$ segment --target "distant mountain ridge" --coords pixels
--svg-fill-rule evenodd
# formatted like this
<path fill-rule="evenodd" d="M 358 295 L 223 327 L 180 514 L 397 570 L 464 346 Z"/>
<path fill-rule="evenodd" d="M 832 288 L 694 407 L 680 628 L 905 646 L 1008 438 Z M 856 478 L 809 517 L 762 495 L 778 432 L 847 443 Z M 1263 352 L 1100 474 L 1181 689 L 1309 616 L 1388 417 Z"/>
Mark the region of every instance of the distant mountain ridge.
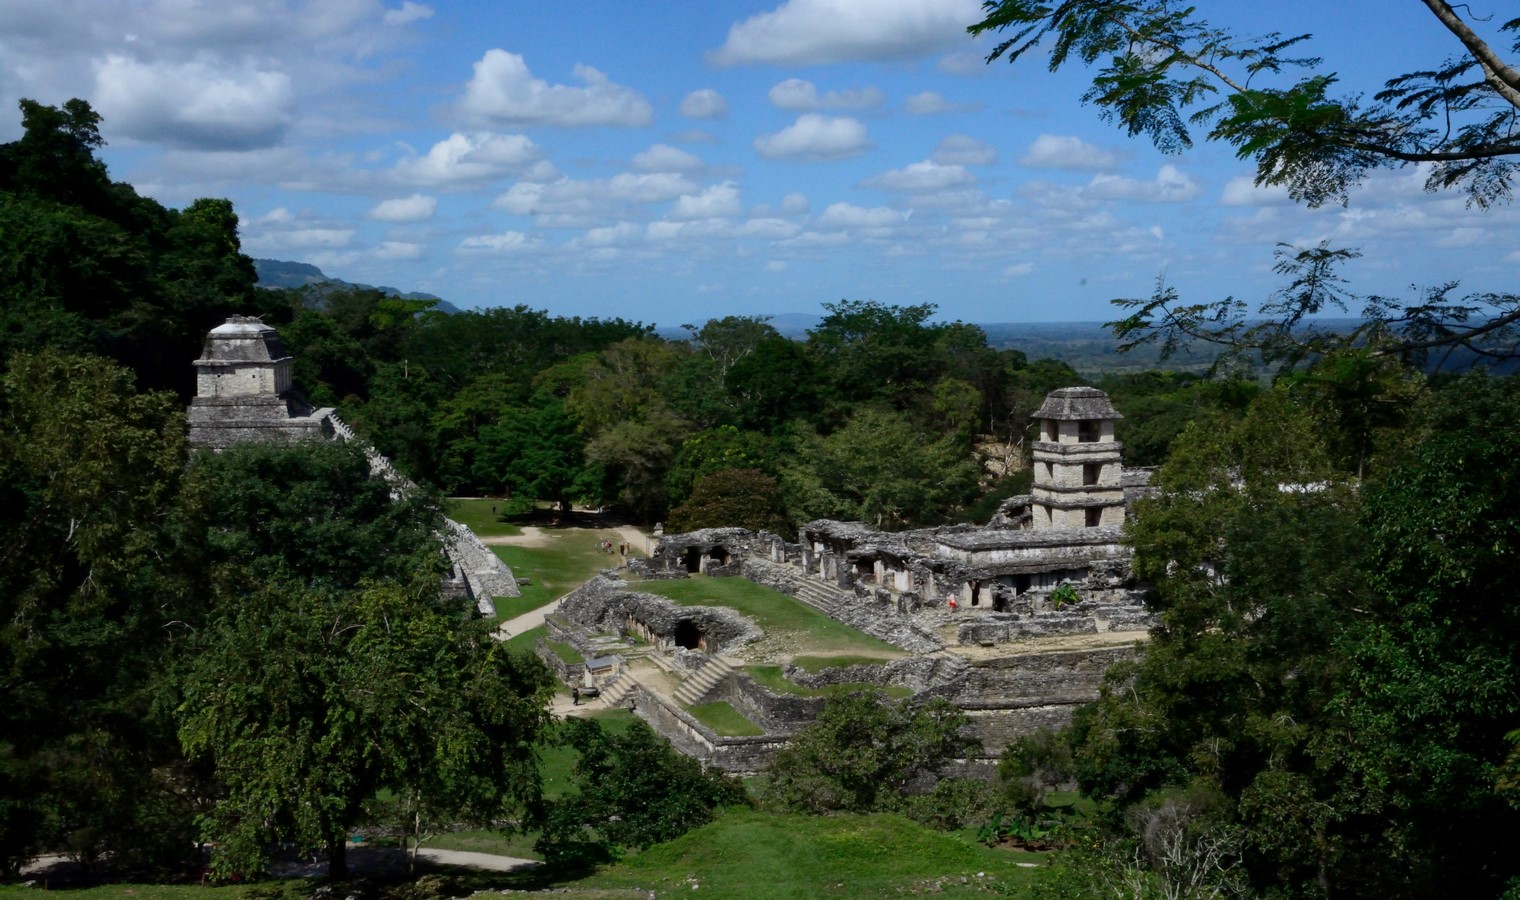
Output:
<path fill-rule="evenodd" d="M 374 290 L 390 296 L 413 300 L 437 300 L 436 310 L 448 313 L 458 313 L 459 309 L 436 295 L 420 292 L 405 292 L 393 287 L 350 282 L 328 276 L 314 265 L 307 263 L 269 259 L 253 259 L 258 279 L 256 286 L 271 289 L 283 289 L 315 287 L 322 293 L 339 290 Z"/>

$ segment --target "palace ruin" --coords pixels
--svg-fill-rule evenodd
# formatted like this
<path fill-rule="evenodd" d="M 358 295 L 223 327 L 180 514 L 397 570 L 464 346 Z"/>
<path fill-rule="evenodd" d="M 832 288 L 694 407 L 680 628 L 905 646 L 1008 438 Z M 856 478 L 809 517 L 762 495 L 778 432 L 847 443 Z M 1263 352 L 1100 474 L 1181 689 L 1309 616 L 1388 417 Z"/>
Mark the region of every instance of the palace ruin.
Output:
<path fill-rule="evenodd" d="M 882 532 L 861 523 L 819 520 L 805 524 L 795 538 L 728 527 L 662 537 L 651 558 L 628 563 L 628 575 L 643 578 L 742 577 L 778 590 L 849 626 L 908 652 L 904 659 L 806 672 L 792 665 L 784 669 L 788 679 L 804 687 L 846 683 L 904 687 L 916 697 L 940 697 L 959 705 L 971 718 L 984 755 L 963 763 L 990 766 L 1010 740 L 1036 729 L 1066 725 L 1076 706 L 1094 699 L 1103 674 L 1113 663 L 1132 657 L 1150 625 L 1121 535 L 1129 503 L 1148 490 L 1149 469 L 1125 469 L 1113 426 L 1122 417 L 1101 390 L 1077 386 L 1052 392 L 1035 415 L 1039 435 L 1032 448 L 1035 476 L 1031 494 L 1008 499 L 987 526 L 959 525 L 902 532 Z M 758 627 L 735 628 L 732 612 L 716 607 L 677 606 L 608 573 L 566 596 L 557 614 L 547 618 L 550 639 L 569 643 L 596 665 L 569 666 L 541 645 L 540 654 L 570 683 L 593 683 L 613 705 L 631 699 L 639 713 L 686 752 L 731 771 L 756 772 L 822 709 L 823 698 L 780 694 L 761 686 L 741 668 L 755 661 L 749 647 L 763 634 Z M 723 699 L 766 732 L 760 737 L 721 737 L 698 721 L 684 707 Z"/>

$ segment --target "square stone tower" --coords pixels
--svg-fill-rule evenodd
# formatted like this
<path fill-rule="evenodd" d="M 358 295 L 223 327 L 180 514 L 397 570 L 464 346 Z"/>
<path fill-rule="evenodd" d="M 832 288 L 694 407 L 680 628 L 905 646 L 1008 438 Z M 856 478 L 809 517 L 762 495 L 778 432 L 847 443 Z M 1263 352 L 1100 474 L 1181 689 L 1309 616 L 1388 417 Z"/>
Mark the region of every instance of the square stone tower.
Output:
<path fill-rule="evenodd" d="M 255 317 L 234 316 L 208 333 L 201 358 L 196 360 L 197 392 L 187 411 L 191 448 L 221 450 L 244 441 L 291 441 L 332 436 L 331 410 L 313 410 L 303 395 L 292 387 L 291 358 L 276 330 Z"/>
<path fill-rule="evenodd" d="M 1031 527 L 1036 530 L 1073 529 L 1122 525 L 1125 513 L 1125 499 L 1121 476 L 1122 465 L 1121 444 L 1114 439 L 1114 426 L 1123 416 L 1115 410 L 1106 392 L 1090 387 L 1071 387 L 1052 391 L 1034 416 L 1040 430 L 1033 447 L 1034 476 L 1031 507 Z"/>

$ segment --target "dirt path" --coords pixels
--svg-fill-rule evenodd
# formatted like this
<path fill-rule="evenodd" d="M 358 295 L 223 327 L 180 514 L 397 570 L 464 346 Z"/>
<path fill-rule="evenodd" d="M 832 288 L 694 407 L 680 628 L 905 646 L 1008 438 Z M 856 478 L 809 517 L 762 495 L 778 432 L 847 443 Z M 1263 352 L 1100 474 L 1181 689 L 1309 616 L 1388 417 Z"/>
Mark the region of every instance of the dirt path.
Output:
<path fill-rule="evenodd" d="M 493 545 L 531 547 L 540 547 L 547 546 L 553 541 L 553 537 L 537 526 L 522 526 L 520 535 L 499 535 L 480 538 L 483 543 L 489 546 Z"/>

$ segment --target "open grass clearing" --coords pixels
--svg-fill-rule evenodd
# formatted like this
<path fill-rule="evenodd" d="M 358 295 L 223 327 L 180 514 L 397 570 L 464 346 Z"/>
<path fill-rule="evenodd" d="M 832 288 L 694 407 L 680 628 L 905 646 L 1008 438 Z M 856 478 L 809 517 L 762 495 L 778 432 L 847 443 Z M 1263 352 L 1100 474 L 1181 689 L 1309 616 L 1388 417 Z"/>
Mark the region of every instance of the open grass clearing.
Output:
<path fill-rule="evenodd" d="M 469 528 L 479 537 L 513 536 L 521 535 L 521 527 L 506 520 L 510 502 L 487 498 L 449 498 L 444 501 L 445 515 Z"/>
<path fill-rule="evenodd" d="M 536 593 L 530 597 L 526 592 L 524 596 L 514 597 L 497 597 L 493 599 L 498 621 L 505 622 L 543 606 L 546 602 Z"/>
<path fill-rule="evenodd" d="M 599 542 L 608 539 L 617 540 L 617 534 L 609 530 L 567 528 L 549 530 L 552 539 L 544 546 L 528 547 L 508 545 L 493 545 L 489 548 L 509 566 L 520 579 L 526 577 L 530 583 L 520 585 L 524 610 L 535 609 L 577 588 L 603 569 L 616 567 L 620 560 L 616 554 L 609 555 L 597 549 Z"/>
<path fill-rule="evenodd" d="M 1020 868 L 1018 862 L 1038 861 L 1038 855 L 988 849 L 959 835 L 937 832 L 896 815 L 806 817 L 731 809 L 713 823 L 574 882 L 559 882 L 562 887 L 639 887 L 659 893 L 748 900 L 887 897 L 933 894 L 944 897 L 985 897 L 990 894 L 1017 895 L 1033 881 L 1032 870 Z"/>
<path fill-rule="evenodd" d="M 764 730 L 746 717 L 725 700 L 686 706 L 687 711 L 700 722 L 720 736 L 731 737 L 764 735 Z"/>
<path fill-rule="evenodd" d="M 546 636 L 547 632 L 543 625 L 512 636 L 503 642 L 508 648 L 515 651 L 531 653 L 535 651 L 537 639 Z"/>
<path fill-rule="evenodd" d="M 757 684 L 774 692 L 807 697 L 830 696 L 861 691 L 877 691 L 897 700 L 911 696 L 915 692 L 910 688 L 899 685 L 877 685 L 866 683 L 847 683 L 813 687 L 798 684 L 787 679 L 781 666 L 771 665 L 752 665 L 744 667 L 744 671 L 752 677 Z"/>
<path fill-rule="evenodd" d="M 868 656 L 876 661 L 902 657 L 905 651 L 834 620 L 792 597 L 742 578 L 710 578 L 698 575 L 687 579 L 642 581 L 633 586 L 638 590 L 666 597 L 680 605 L 703 605 L 727 607 L 753 619 L 769 634 L 787 634 L 800 649 L 817 654 Z"/>

